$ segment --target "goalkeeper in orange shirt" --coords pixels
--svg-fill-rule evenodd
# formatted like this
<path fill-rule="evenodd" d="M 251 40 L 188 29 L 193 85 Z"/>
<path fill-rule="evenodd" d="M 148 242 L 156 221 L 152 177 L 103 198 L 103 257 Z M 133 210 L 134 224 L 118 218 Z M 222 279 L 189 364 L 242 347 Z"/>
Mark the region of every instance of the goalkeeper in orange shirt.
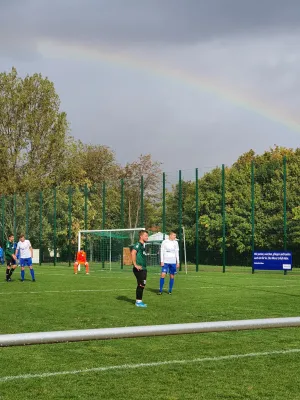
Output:
<path fill-rule="evenodd" d="M 84 250 L 83 249 L 79 249 L 81 250 L 77 252 L 76 260 L 74 264 L 74 273 L 77 274 L 78 272 L 78 266 L 83 265 L 85 266 L 86 274 L 89 274 L 89 265 L 86 258 L 86 254 Z"/>

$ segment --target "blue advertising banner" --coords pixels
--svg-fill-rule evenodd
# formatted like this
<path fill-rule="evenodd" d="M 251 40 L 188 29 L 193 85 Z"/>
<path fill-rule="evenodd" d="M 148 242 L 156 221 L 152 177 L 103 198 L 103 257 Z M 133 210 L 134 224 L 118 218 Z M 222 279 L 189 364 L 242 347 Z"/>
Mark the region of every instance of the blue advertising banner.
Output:
<path fill-rule="evenodd" d="M 252 261 L 253 269 L 258 270 L 292 270 L 292 253 L 285 251 L 254 251 L 252 254 Z"/>

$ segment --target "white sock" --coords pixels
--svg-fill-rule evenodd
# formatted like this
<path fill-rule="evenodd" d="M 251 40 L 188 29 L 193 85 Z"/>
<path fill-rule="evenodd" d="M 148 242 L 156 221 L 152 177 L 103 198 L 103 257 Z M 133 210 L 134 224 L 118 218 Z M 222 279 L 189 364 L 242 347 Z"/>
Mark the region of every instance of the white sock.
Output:
<path fill-rule="evenodd" d="M 136 300 L 136 303 L 141 303 L 143 301 L 141 300 Z"/>

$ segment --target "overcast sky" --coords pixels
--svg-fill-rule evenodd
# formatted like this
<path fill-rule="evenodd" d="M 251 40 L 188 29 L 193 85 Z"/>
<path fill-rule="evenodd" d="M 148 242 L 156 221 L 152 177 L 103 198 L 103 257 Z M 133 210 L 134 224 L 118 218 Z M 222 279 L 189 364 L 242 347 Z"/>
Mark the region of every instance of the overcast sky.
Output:
<path fill-rule="evenodd" d="M 118 161 L 123 164 L 134 160 L 141 154 L 151 153 L 154 159 L 163 162 L 165 172 L 233 163 L 239 155 L 251 148 L 260 153 L 276 144 L 289 147 L 299 146 L 300 129 L 291 129 L 290 122 L 300 123 L 299 109 L 300 101 L 300 0 L 294 0 L 205 0 L 0 0 L 0 71 L 8 71 L 14 65 L 21 75 L 40 72 L 52 80 L 61 99 L 61 109 L 67 112 L 72 135 L 87 143 L 108 145 L 114 150 Z M 251 106 L 243 107 L 251 97 Z"/>

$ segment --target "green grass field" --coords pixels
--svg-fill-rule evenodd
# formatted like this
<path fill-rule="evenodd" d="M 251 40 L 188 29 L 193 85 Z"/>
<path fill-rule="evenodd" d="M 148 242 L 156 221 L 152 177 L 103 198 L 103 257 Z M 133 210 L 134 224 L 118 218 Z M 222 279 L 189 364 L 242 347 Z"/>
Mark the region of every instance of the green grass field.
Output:
<path fill-rule="evenodd" d="M 0 348 L 0 400 L 49 399 L 170 399 L 258 399 L 283 400 L 300 398 L 299 360 L 300 356 L 300 328 L 295 328 L 276 329 L 172 336 L 15 347 Z M 90 275 L 86 276 L 82 270 L 76 277 L 68 266 L 36 266 L 36 282 L 27 281 L 20 283 L 18 270 L 13 276 L 13 282 L 4 283 L 5 267 L 0 268 L 3 279 L 0 283 L 0 296 L 1 302 L 0 325 L 1 334 L 11 333 L 177 323 L 296 316 L 300 316 L 300 271 L 294 271 L 285 276 L 281 273 L 261 272 L 252 275 L 250 269 L 230 267 L 224 275 L 219 268 L 202 267 L 199 273 L 191 271 L 186 275 L 183 271 L 177 274 L 173 295 L 156 296 L 159 279 L 158 268 L 149 271 L 144 300 L 148 305 L 147 310 L 134 307 L 135 281 L 129 267 L 123 271 L 102 271 L 100 267 L 92 266 Z M 25 276 L 29 280 L 29 270 Z"/>

